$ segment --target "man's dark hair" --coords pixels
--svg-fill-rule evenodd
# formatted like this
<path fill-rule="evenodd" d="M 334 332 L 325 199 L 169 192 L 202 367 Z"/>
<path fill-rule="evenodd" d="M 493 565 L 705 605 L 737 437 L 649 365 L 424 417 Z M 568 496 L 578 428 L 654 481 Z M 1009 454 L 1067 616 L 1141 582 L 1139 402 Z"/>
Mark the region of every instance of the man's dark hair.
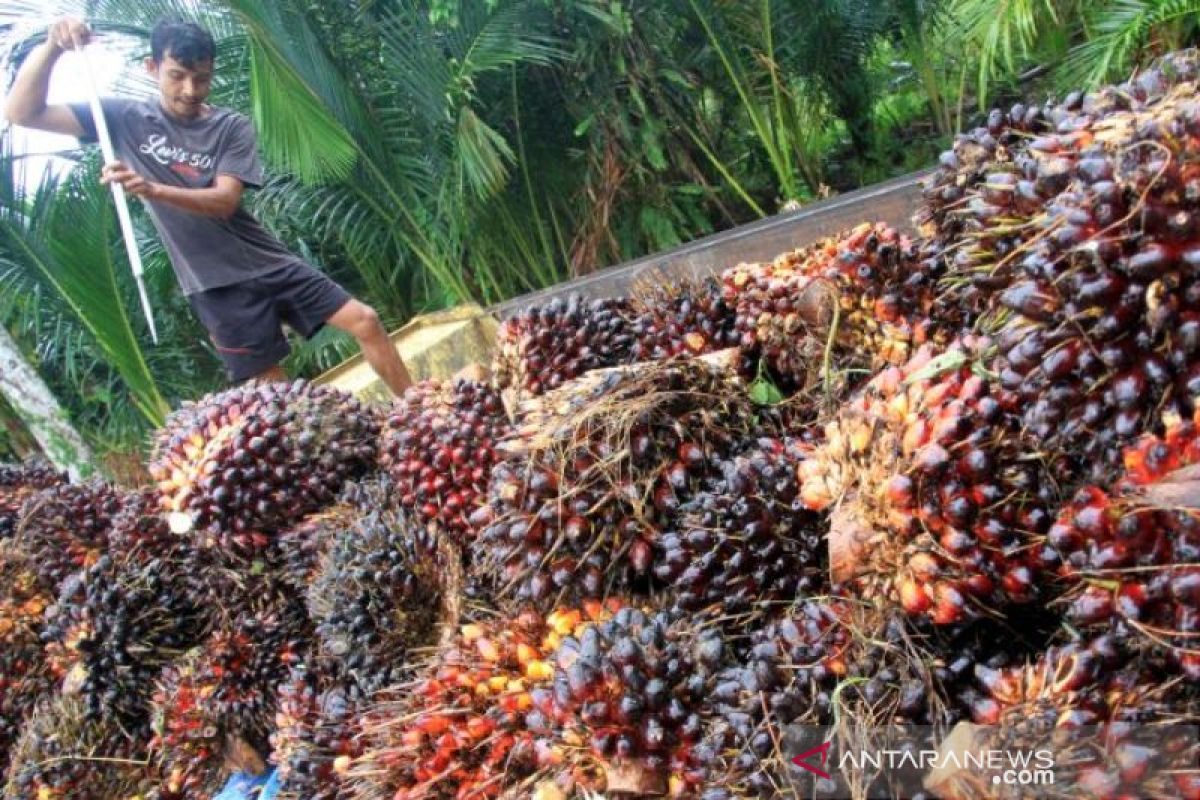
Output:
<path fill-rule="evenodd" d="M 169 55 L 184 66 L 190 69 L 202 63 L 215 61 L 215 43 L 210 33 L 195 23 L 178 20 L 162 20 L 156 24 L 151 34 L 151 48 L 152 58 L 157 62 L 162 63 L 164 56 Z"/>

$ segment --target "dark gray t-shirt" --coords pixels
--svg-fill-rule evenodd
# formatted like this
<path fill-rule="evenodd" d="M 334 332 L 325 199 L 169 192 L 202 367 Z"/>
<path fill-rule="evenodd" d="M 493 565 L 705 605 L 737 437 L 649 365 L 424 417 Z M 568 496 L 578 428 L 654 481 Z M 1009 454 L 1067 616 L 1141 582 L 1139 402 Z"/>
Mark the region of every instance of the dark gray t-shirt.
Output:
<path fill-rule="evenodd" d="M 262 174 L 252 123 L 245 116 L 224 108 L 212 108 L 207 117 L 185 122 L 166 115 L 156 99 L 142 101 L 108 97 L 102 102 L 116 156 L 139 174 L 152 181 L 185 188 L 211 187 L 217 174 L 231 175 L 251 187 L 261 186 Z M 229 219 L 200 215 L 160 202 L 149 201 L 145 204 L 164 242 L 184 295 L 242 282 L 292 264 L 299 260 L 242 207 Z M 85 131 L 84 141 L 95 141 L 97 132 L 87 103 L 70 106 Z"/>

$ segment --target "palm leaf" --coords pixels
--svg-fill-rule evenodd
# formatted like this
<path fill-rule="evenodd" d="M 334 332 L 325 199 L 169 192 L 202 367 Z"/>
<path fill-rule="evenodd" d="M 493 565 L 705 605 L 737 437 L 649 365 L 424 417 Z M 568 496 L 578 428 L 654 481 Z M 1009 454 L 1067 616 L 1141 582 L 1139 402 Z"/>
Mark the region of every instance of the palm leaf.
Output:
<path fill-rule="evenodd" d="M 990 84 L 1003 71 L 1016 72 L 1018 58 L 1023 58 L 1034 48 L 1039 36 L 1046 28 L 1060 25 L 1058 9 L 1054 0 L 955 0 L 952 9 L 963 29 L 966 40 L 978 49 L 979 68 L 977 78 L 980 103 L 985 101 Z"/>
<path fill-rule="evenodd" d="M 250 0 L 226 0 L 245 27 L 249 41 L 251 100 L 252 113 L 261 136 L 263 153 L 269 164 L 296 175 L 303 183 L 316 183 L 348 177 L 358 157 L 357 145 L 346 128 L 295 65 L 302 62 L 287 46 L 312 54 L 305 27 L 294 25 L 290 31 L 270 5 Z M 300 36 L 290 36 L 297 30 L 302 31 Z"/>
<path fill-rule="evenodd" d="M 112 240 L 113 219 L 107 190 L 99 186 L 94 170 L 85 178 L 75 172 L 60 184 L 48 176 L 30 196 L 25 192 L 5 138 L 4 151 L 0 158 L 0 246 L 7 255 L 10 268 L 19 264 L 28 277 L 53 292 L 89 332 L 109 363 L 122 376 L 138 409 L 151 424 L 160 424 L 169 409 L 149 368 L 118 286 Z"/>
<path fill-rule="evenodd" d="M 1200 0 L 1110 0 L 1098 4 L 1087 13 L 1085 23 L 1089 38 L 1072 49 L 1064 73 L 1088 86 L 1096 86 L 1120 74 L 1126 73 L 1156 32 L 1171 24 L 1188 23 L 1194 28 L 1200 16 Z"/>

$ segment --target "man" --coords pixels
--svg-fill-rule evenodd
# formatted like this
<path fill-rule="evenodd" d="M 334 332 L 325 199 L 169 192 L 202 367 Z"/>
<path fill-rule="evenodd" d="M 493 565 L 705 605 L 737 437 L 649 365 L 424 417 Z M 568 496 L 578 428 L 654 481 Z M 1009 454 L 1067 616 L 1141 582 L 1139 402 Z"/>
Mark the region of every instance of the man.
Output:
<path fill-rule="evenodd" d="M 290 351 L 282 323 L 310 338 L 326 323 L 354 335 L 375 372 L 397 396 L 412 382 L 373 309 L 350 296 L 342 287 L 292 254 L 248 213 L 241 204 L 244 187 L 261 185 L 262 175 L 252 123 L 241 114 L 208 105 L 216 51 L 211 35 L 193 23 L 163 21 L 154 28 L 146 71 L 157 81 L 159 97 L 147 101 L 107 98 L 102 105 L 119 161 L 105 165 L 101 182 L 121 184 L 129 194 L 142 198 L 166 246 L 182 290 L 209 333 L 232 382 L 254 379 L 283 380 L 287 377 L 279 363 Z M 68 17 L 51 26 L 46 41 L 28 55 L 12 87 L 5 114 L 12 123 L 94 141 L 96 133 L 88 104 L 46 105 L 47 91 L 53 67 L 64 51 L 85 46 L 91 36 L 87 25 Z"/>

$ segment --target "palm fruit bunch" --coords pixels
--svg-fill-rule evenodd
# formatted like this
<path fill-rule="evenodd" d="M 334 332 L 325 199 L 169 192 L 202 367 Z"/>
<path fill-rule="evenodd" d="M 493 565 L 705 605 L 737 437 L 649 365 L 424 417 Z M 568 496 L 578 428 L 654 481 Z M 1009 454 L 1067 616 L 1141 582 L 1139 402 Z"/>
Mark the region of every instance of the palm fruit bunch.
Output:
<path fill-rule="evenodd" d="M 138 800 L 150 774 L 145 761 L 134 744 L 115 723 L 90 719 L 78 698 L 58 695 L 43 702 L 27 721 L 14 748 L 2 794 L 3 800 Z"/>
<path fill-rule="evenodd" d="M 174 411 L 158 434 L 149 468 L 176 533 L 197 530 L 205 544 L 254 552 L 269 544 L 272 533 L 333 502 L 343 485 L 375 466 L 379 423 L 374 414 L 347 393 L 299 380 L 293 383 L 247 385 L 209 396 Z"/>
<path fill-rule="evenodd" d="M 54 689 L 55 682 L 43 654 L 40 636 L 45 609 L 54 601 L 50 589 L 38 576 L 26 554 L 9 542 L 0 544 L 0 772 L 7 762 L 7 749 L 16 739 L 23 721 L 40 698 Z"/>
<path fill-rule="evenodd" d="M 449 383 L 426 381 L 410 388 L 393 406 L 386 422 L 381 449 L 381 463 L 395 484 L 399 506 L 448 532 L 456 540 L 463 543 L 473 534 L 468 519 L 484 500 L 491 469 L 496 460 L 495 445 L 511 430 L 499 393 L 484 383 L 462 379 Z"/>
<path fill-rule="evenodd" d="M 799 442 L 791 439 L 762 436 L 750 438 L 734 455 L 718 463 L 719 472 L 704 480 L 702 489 L 680 505 L 675 526 L 666 532 L 656 544 L 655 575 L 668 586 L 674 607 L 689 613 L 712 607 L 719 608 L 723 615 L 745 619 L 747 615 L 768 611 L 771 603 L 789 602 L 799 594 L 811 595 L 825 586 L 827 573 L 824 558 L 824 529 L 817 514 L 806 508 L 801 501 L 798 468 L 805 455 Z"/>
<path fill-rule="evenodd" d="M 701 282 L 692 282 L 666 288 L 657 286 L 639 290 L 632 302 L 630 321 L 636 331 L 630 358 L 634 361 L 664 360 L 680 356 L 694 357 L 738 346 L 740 342 L 734 309 L 725 299 L 720 283 L 711 277 Z"/>
<path fill-rule="evenodd" d="M 322 671 L 344 678 L 350 696 L 357 700 L 384 686 L 401 681 L 412 649 L 431 644 L 441 609 L 443 560 L 437 538 L 399 513 L 377 510 L 342 529 L 323 558 L 306 597 L 309 614 L 315 626 Z"/>
<path fill-rule="evenodd" d="M 164 556 L 169 553 L 183 555 L 189 551 L 190 541 L 171 532 L 166 516 L 162 511 L 159 496 L 152 488 L 129 492 L 123 497 L 120 510 L 114 515 L 108 537 L 108 552 L 115 555 Z"/>
<path fill-rule="evenodd" d="M 63 484 L 40 491 L 26 500 L 15 538 L 31 556 L 40 574 L 46 579 L 57 584 L 73 573 L 94 563 L 108 549 L 108 538 L 114 519 L 122 509 L 123 497 L 117 490 L 97 479 L 83 484 Z"/>
<path fill-rule="evenodd" d="M 512 620 L 499 619 L 462 625 L 454 637 L 439 647 L 420 677 L 390 693 L 394 696 L 373 705 L 361 718 L 364 754 L 355 760 L 345 780 L 349 796 L 403 800 L 495 797 L 541 771 L 565 762 L 564 748 L 557 742 L 539 742 L 526 725 L 526 717 L 533 709 L 532 690 L 549 685 L 555 673 L 549 659 L 567 637 L 580 636 L 586 627 L 609 619 L 618 606 L 611 600 L 607 603 L 586 603 L 582 608 L 558 609 L 545 616 L 526 610 Z"/>
<path fill-rule="evenodd" d="M 1047 538 L 1064 555 L 1060 573 L 1074 589 L 1068 595 L 1067 617 L 1077 626 L 1094 626 L 1105 631 L 1116 624 L 1118 630 L 1140 634 L 1148 644 L 1165 648 L 1191 681 L 1200 681 L 1200 655 L 1193 643 L 1200 630 L 1200 511 L 1196 511 L 1194 465 L 1200 462 L 1200 433 L 1194 420 L 1172 425 L 1162 437 L 1148 435 L 1125 452 L 1126 475 L 1110 492 L 1095 486 L 1084 486 L 1060 512 Z"/>
<path fill-rule="evenodd" d="M 1017 136 L 1006 159 L 978 167 L 985 175 L 951 214 L 964 217 L 965 243 L 956 249 L 944 281 L 950 291 L 968 285 L 1000 350 L 995 368 L 1005 388 L 1015 392 L 1023 404 L 1023 423 L 1050 450 L 1070 454 L 1072 470 L 1064 475 L 1106 483 L 1119 468 L 1122 448 L 1143 433 L 1159 431 L 1163 411 L 1190 417 L 1200 385 L 1200 290 L 1194 264 L 1200 263 L 1197 223 L 1200 152 L 1200 105 L 1194 97 L 1200 62 L 1194 55 L 1169 60 L 1139 76 L 1132 84 L 1072 97 L 1046 111 L 1047 129 L 1034 136 Z"/>
<path fill-rule="evenodd" d="M 996 669 L 976 666 L 977 688 L 970 700 L 974 723 L 981 725 L 971 749 L 1041 752 L 1041 765 L 1053 770 L 1053 785 L 1089 797 L 1200 797 L 1200 778 L 1195 769 L 1200 750 L 1195 728 L 1200 700 L 1177 680 L 1164 681 L 1159 668 L 1129 658 L 1109 636 L 1051 647 L 1028 664 Z M 1019 796 L 996 792 L 996 780 L 988 770 L 960 770 L 933 788 L 939 796 L 960 800 L 970 798 Z"/>
<path fill-rule="evenodd" d="M 354 758 L 362 754 L 355 737 L 358 706 L 337 681 L 300 665 L 291 668 L 288 679 L 279 686 L 275 727 L 270 736 L 272 750 L 271 761 L 278 766 L 280 786 L 278 797 L 282 800 L 337 800 L 340 795 L 340 780 Z"/>
<path fill-rule="evenodd" d="M 961 698 L 974 684 L 976 667 L 1000 668 L 1015 662 L 1021 654 L 1044 646 L 1048 620 L 1025 620 L 1006 628 L 987 620 L 956 630 L 939 629 L 887 605 L 869 604 L 841 593 L 801 599 L 751 635 L 745 654 L 722 667 L 713 690 L 703 739 L 696 749 L 701 762 L 710 765 L 703 800 L 722 800 L 752 796 L 806 796 L 791 768 L 783 742 L 789 726 L 804 726 L 852 736 L 904 725 L 942 732 L 965 716 Z M 869 774 L 862 778 L 868 786 L 887 776 Z M 888 791 L 887 787 L 874 785 L 871 792 Z"/>
<path fill-rule="evenodd" d="M 556 388 L 592 369 L 621 365 L 629 362 L 636 337 L 635 329 L 629 322 L 630 308 L 628 301 L 617 299 L 588 300 L 577 293 L 565 298 L 555 298 L 544 304 L 526 309 L 502 323 L 498 332 L 492 372 L 497 384 L 501 389 L 515 392 L 517 396 L 537 396 Z"/>
<path fill-rule="evenodd" d="M 837 369 L 876 369 L 883 365 L 903 363 L 917 346 L 934 339 L 937 331 L 929 313 L 933 303 L 934 286 L 930 276 L 918 268 L 914 244 L 906 237 L 884 224 L 866 224 L 762 264 L 740 264 L 722 274 L 724 297 L 736 309 L 736 325 L 742 347 L 758 351 L 771 372 L 788 388 L 806 387 L 819 378 L 816 366 L 831 357 Z"/>
<path fill-rule="evenodd" d="M 522 425 L 505 444 L 505 458 L 493 470 L 488 506 L 474 517 L 480 527 L 476 568 L 495 577 L 504 594 L 538 603 L 544 608 L 575 599 L 601 598 L 609 588 L 644 589 L 653 581 L 654 547 L 684 498 L 701 488 L 702 479 L 716 471 L 720 456 L 755 426 L 753 407 L 720 370 L 698 361 L 647 364 L 584 377 L 545 397 L 525 414 Z"/>
<path fill-rule="evenodd" d="M 103 555 L 89 568 L 65 580 L 53 606 L 48 609 L 43 637 L 46 644 L 46 656 L 56 676 L 75 685 L 88 719 L 114 721 L 134 735 L 148 734 L 151 691 L 160 671 L 176 654 L 196 644 L 205 629 L 205 598 L 188 591 L 179 574 L 182 566 L 167 558 L 134 553 L 129 555 Z"/>
<path fill-rule="evenodd" d="M 25 501 L 36 492 L 66 483 L 66 476 L 48 467 L 37 465 L 22 466 L 0 465 L 0 539 L 9 537 L 14 534 L 21 509 Z"/>
<path fill-rule="evenodd" d="M 334 505 L 312 514 L 277 533 L 275 538 L 278 546 L 280 575 L 293 587 L 305 592 L 318 575 L 323 558 L 339 535 L 362 514 L 359 510 L 347 502 L 339 502 Z"/>
<path fill-rule="evenodd" d="M 198 647 L 164 669 L 153 697 L 153 734 L 150 747 L 161 763 L 163 787 L 167 793 L 207 797 L 217 788 L 227 756 L 241 748 L 249 748 L 264 753 L 276 718 L 276 686 L 287 677 L 290 665 L 305 657 L 311 635 L 301 606 L 269 579 L 253 591 L 247 600 Z"/>
<path fill-rule="evenodd" d="M 986 342 L 968 336 L 940 355 L 925 346 L 903 366 L 883 370 L 825 426 L 825 439 L 800 466 L 804 502 L 813 509 L 837 506 L 830 537 L 856 541 L 860 548 L 853 576 L 867 596 L 885 595 L 912 614 L 926 616 L 939 624 L 953 624 L 1035 599 L 1040 573 L 1057 565 L 1057 554 L 1044 540 L 1053 518 L 1047 510 L 1056 504 L 1054 470 L 1021 428 L 1019 400 L 978 367 L 987 352 Z"/>
<path fill-rule="evenodd" d="M 555 742 L 580 743 L 590 751 L 585 755 L 575 752 L 567 757 L 571 770 L 559 772 L 579 787 L 597 791 L 616 790 L 604 780 L 613 771 L 633 767 L 646 773 L 648 783 L 677 796 L 693 792 L 704 782 L 705 770 L 693 751 L 703 732 L 702 712 L 727 649 L 719 629 L 705 628 L 686 616 L 625 606 L 616 611 L 611 618 L 584 628 L 580 634 L 564 637 L 549 659 L 554 668 L 552 684 L 532 690 L 533 709 L 525 719 L 530 729 L 544 737 L 544 748 L 553 749 Z"/>

